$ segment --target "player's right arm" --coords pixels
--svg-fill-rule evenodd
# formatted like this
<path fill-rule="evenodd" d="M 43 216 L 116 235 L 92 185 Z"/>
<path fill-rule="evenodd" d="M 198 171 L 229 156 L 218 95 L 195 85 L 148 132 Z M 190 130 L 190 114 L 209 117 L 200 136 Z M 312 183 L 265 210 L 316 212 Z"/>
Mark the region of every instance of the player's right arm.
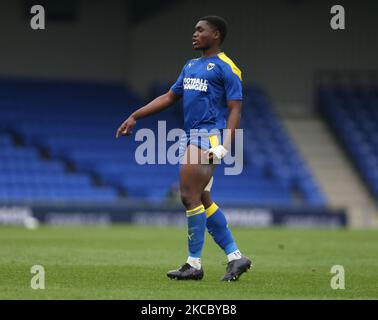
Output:
<path fill-rule="evenodd" d="M 121 135 L 128 135 L 132 133 L 132 129 L 135 125 L 137 120 L 154 114 L 159 112 L 167 108 L 180 99 L 181 95 L 178 94 L 171 90 L 168 91 L 168 92 L 156 98 L 150 102 L 146 105 L 140 108 L 131 114 L 122 124 L 118 129 L 116 135 L 116 139 Z"/>
<path fill-rule="evenodd" d="M 132 129 L 135 125 L 137 120 L 143 118 L 161 111 L 167 108 L 182 97 L 183 93 L 183 83 L 185 71 L 186 63 L 177 79 L 168 92 L 156 98 L 146 105 L 132 113 L 122 124 L 118 129 L 116 135 L 116 139 L 121 135 L 128 135 L 132 133 Z"/>

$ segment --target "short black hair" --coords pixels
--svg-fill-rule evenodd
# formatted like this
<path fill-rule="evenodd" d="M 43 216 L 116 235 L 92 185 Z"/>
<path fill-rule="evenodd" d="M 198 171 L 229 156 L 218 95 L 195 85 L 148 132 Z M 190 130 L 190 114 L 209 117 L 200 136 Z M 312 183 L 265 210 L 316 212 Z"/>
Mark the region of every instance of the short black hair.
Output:
<path fill-rule="evenodd" d="M 221 39 L 221 43 L 223 43 L 227 33 L 227 23 L 224 18 L 214 15 L 210 15 L 199 18 L 199 21 L 206 21 L 216 29 L 220 32 Z"/>

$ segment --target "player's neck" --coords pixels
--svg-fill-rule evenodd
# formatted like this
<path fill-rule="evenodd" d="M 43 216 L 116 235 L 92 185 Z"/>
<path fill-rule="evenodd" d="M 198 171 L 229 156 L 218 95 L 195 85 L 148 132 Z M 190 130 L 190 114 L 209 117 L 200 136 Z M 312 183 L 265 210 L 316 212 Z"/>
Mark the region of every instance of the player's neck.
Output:
<path fill-rule="evenodd" d="M 210 48 L 202 51 L 202 57 L 208 57 L 216 55 L 222 52 L 221 48 L 217 47 L 213 47 L 215 48 Z"/>

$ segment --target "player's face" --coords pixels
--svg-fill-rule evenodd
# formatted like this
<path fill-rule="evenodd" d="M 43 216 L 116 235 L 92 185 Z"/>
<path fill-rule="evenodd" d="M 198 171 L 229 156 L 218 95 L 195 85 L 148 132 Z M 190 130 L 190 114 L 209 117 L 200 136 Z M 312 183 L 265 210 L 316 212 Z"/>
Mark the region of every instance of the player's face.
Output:
<path fill-rule="evenodd" d="M 195 28 L 195 32 L 193 33 L 192 40 L 192 44 L 194 49 L 197 50 L 204 50 L 208 49 L 213 46 L 214 46 L 216 40 L 219 36 L 218 32 L 214 31 L 214 29 L 205 21 L 200 20 L 196 25 Z"/>

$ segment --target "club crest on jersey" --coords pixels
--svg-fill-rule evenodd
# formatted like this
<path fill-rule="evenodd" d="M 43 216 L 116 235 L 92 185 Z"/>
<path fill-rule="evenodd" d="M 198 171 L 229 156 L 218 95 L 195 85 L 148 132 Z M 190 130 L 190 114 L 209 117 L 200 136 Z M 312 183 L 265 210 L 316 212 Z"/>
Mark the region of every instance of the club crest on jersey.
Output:
<path fill-rule="evenodd" d="M 210 63 L 207 65 L 207 69 L 208 71 L 212 70 L 215 66 L 215 64 L 214 63 Z"/>

